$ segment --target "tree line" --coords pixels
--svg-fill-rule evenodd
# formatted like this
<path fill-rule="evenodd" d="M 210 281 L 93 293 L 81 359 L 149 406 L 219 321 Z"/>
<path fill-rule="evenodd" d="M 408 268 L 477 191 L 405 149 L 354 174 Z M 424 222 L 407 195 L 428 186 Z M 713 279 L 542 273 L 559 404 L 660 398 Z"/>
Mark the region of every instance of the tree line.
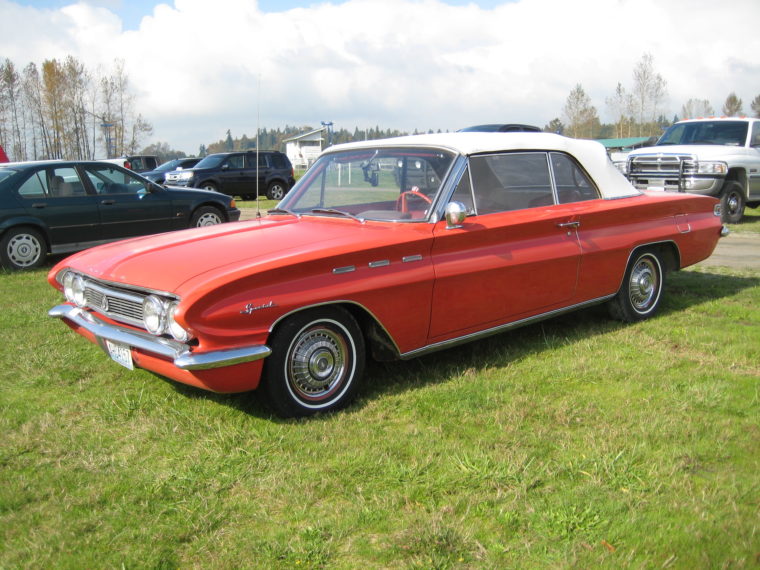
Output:
<path fill-rule="evenodd" d="M 60 159 L 92 159 L 133 154 L 155 154 L 162 160 L 186 156 L 184 152 L 173 149 L 166 143 L 156 142 L 144 147 L 144 140 L 153 133 L 153 126 L 135 111 L 134 98 L 122 60 L 116 60 L 111 70 L 89 70 L 73 56 L 62 59 L 45 60 L 40 67 L 31 62 L 20 71 L 8 58 L 0 63 L 0 143 L 13 160 Z M 667 82 L 654 67 L 654 57 L 645 53 L 633 69 L 631 85 L 625 87 L 620 81 L 605 103 L 613 122 L 601 124 L 597 109 L 579 82 L 571 91 L 560 115 L 545 125 L 543 130 L 578 138 L 594 139 L 659 136 L 663 129 L 679 119 L 678 113 L 671 119 L 666 118 Z M 237 150 L 282 150 L 286 139 L 314 129 L 310 125 L 287 126 L 283 128 L 262 129 L 257 136 L 243 134 L 235 139 L 229 129 L 225 138 L 199 146 L 198 155 Z M 333 130 L 330 126 L 324 137 L 333 144 L 419 133 L 376 127 Z M 716 115 L 715 111 L 707 99 L 691 98 L 680 108 L 680 118 Z M 723 105 L 721 115 L 736 116 L 744 113 L 742 100 L 730 92 Z M 750 104 L 753 115 L 760 118 L 760 94 Z"/>
<path fill-rule="evenodd" d="M 144 143 L 144 139 L 153 133 L 152 127 L 134 108 L 134 99 L 122 60 L 116 60 L 111 70 L 89 70 L 74 57 L 68 56 L 62 60 L 54 59 L 46 60 L 39 66 L 33 62 L 20 69 L 8 58 L 0 62 L 0 143 L 13 160 L 64 159 L 90 159 L 119 156 L 138 152 Z"/>
<path fill-rule="evenodd" d="M 614 122 L 610 124 L 601 124 L 596 108 L 580 83 L 572 89 L 563 108 L 562 118 L 557 117 L 545 126 L 543 130 L 564 134 L 576 138 L 596 139 L 659 136 L 664 128 L 681 119 L 715 116 L 715 111 L 707 99 L 692 98 L 682 105 L 680 115 L 676 114 L 671 121 L 664 114 L 664 106 L 667 99 L 667 82 L 655 69 L 653 56 L 645 53 L 633 69 L 631 85 L 627 88 L 618 81 L 615 92 L 604 101 Z M 721 110 L 722 116 L 739 116 L 744 114 L 743 101 L 732 92 L 727 97 Z M 760 94 L 749 104 L 755 117 L 760 117 Z"/>

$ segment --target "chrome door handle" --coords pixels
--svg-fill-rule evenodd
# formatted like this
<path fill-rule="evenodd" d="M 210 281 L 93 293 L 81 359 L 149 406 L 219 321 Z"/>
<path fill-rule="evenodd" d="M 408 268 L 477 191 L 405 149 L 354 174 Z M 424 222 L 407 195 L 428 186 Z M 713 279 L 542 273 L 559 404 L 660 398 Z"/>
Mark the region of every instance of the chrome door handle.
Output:
<path fill-rule="evenodd" d="M 577 228 L 581 225 L 579 221 L 573 221 L 571 222 L 559 223 L 558 222 L 557 227 L 564 228 Z"/>

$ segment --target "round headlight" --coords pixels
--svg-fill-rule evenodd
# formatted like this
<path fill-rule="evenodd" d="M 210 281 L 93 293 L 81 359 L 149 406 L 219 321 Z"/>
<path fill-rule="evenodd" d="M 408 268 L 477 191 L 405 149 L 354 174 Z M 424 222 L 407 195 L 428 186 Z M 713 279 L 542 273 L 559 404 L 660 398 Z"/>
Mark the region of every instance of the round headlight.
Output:
<path fill-rule="evenodd" d="M 189 340 L 190 336 L 189 332 L 176 322 L 175 317 L 175 313 L 179 302 L 174 302 L 169 305 L 167 319 L 167 330 L 176 341 L 185 342 Z"/>
<path fill-rule="evenodd" d="M 166 320 L 166 305 L 161 299 L 153 295 L 148 295 L 143 302 L 143 319 L 146 330 L 152 334 L 160 335 L 164 332 Z"/>
<path fill-rule="evenodd" d="M 66 271 L 61 279 L 61 283 L 63 287 L 63 291 L 65 296 L 68 301 L 73 302 L 73 294 L 72 285 L 74 277 L 74 273 L 70 271 Z"/>
<path fill-rule="evenodd" d="M 84 278 L 80 275 L 73 275 L 69 282 L 66 295 L 68 299 L 79 307 L 84 307 L 86 303 L 85 294 L 85 283 Z M 64 280 L 68 280 L 68 274 Z"/>

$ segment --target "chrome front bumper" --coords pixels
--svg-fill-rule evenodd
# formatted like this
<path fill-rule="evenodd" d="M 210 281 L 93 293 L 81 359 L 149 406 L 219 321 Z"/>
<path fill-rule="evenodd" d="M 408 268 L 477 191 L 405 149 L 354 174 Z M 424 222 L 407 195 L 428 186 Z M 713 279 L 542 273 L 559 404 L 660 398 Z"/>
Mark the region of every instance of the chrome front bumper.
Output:
<path fill-rule="evenodd" d="M 187 345 L 174 340 L 154 336 L 148 333 L 110 324 L 90 313 L 72 305 L 63 304 L 54 307 L 47 312 L 50 317 L 65 319 L 84 329 L 102 341 L 107 340 L 127 345 L 137 349 L 171 359 L 176 367 L 183 370 L 202 370 L 223 367 L 263 359 L 271 354 L 271 349 L 265 345 L 258 345 L 194 354 Z"/>

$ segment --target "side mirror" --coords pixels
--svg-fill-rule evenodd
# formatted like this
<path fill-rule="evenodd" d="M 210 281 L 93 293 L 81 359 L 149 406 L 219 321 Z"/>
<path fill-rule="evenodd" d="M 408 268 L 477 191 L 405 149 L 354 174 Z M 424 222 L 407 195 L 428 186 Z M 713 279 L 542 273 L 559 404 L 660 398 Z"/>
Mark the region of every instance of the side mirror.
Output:
<path fill-rule="evenodd" d="M 461 228 L 464 221 L 467 215 L 467 208 L 462 202 L 456 201 L 452 201 L 446 205 L 445 212 L 445 216 L 447 224 L 447 229 Z"/>

